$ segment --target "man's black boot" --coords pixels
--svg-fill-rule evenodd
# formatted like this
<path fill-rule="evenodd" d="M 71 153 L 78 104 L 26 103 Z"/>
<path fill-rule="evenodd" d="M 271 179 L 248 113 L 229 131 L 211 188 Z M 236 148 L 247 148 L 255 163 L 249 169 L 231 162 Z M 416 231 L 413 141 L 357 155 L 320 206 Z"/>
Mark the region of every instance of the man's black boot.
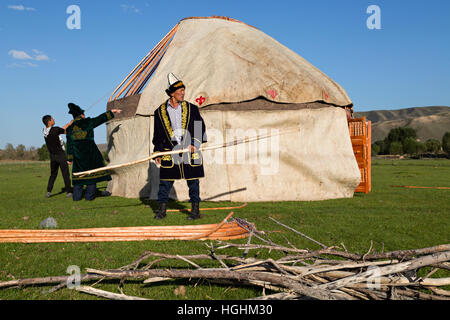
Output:
<path fill-rule="evenodd" d="M 156 219 L 164 219 L 166 216 L 166 207 L 167 203 L 160 203 L 160 205 L 154 217 Z"/>
<path fill-rule="evenodd" d="M 188 219 L 191 220 L 199 219 L 200 218 L 199 207 L 199 203 L 193 202 L 192 201 L 191 207 L 191 211 L 189 215 L 188 214 Z"/>

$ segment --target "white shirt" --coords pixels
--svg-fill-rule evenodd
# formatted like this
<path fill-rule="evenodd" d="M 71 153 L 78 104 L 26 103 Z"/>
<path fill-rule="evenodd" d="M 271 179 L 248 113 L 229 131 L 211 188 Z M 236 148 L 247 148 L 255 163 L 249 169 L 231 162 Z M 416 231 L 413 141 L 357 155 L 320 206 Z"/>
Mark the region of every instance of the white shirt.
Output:
<path fill-rule="evenodd" d="M 167 104 L 167 112 L 168 112 L 171 123 L 172 128 L 174 132 L 177 143 L 180 144 L 183 135 L 182 124 L 182 109 L 181 102 L 179 103 L 177 108 L 175 109 L 170 103 L 170 99 Z"/>

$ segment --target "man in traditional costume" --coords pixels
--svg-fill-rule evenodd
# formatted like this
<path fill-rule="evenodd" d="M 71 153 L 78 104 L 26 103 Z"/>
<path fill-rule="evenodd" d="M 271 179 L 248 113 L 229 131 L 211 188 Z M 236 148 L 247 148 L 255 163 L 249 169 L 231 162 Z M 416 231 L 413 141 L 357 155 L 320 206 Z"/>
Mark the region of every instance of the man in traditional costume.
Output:
<path fill-rule="evenodd" d="M 64 142 L 60 134 L 66 134 L 66 128 L 73 122 L 70 122 L 61 128 L 62 127 L 55 126 L 55 119 L 50 115 L 45 115 L 42 119 L 45 126 L 43 133 L 47 149 L 48 149 L 50 157 L 50 175 L 47 186 L 46 198 L 49 198 L 58 174 L 58 168 L 60 168 L 65 185 L 64 189 L 68 198 L 72 196 L 72 191 L 69 170 L 65 150 Z"/>
<path fill-rule="evenodd" d="M 191 220 L 200 218 L 199 209 L 199 204 L 201 200 L 199 194 L 199 178 L 204 177 L 203 161 L 201 152 L 199 149 L 202 143 L 207 142 L 205 133 L 206 128 L 197 106 L 184 100 L 185 86 L 182 81 L 177 79 L 171 72 L 168 76 L 169 86 L 166 92 L 169 97 L 154 113 L 154 131 L 153 138 L 154 152 L 164 152 L 189 148 L 190 152 L 163 156 L 155 159 L 155 161 L 160 167 L 160 179 L 158 197 L 159 207 L 155 215 L 154 219 L 161 219 L 166 217 L 166 208 L 169 197 L 169 193 L 175 180 L 186 179 L 189 190 L 189 194 L 191 205 L 191 211 L 187 218 Z"/>
<path fill-rule="evenodd" d="M 72 173 L 81 172 L 105 166 L 103 157 L 94 140 L 94 128 L 104 123 L 113 118 L 115 113 L 120 113 L 121 110 L 114 109 L 106 112 L 94 118 L 86 118 L 84 114 L 84 110 L 74 103 L 68 103 L 69 112 L 74 118 L 73 123 L 66 129 L 67 147 L 67 160 L 73 163 Z M 82 199 L 83 188 L 86 185 L 85 199 L 90 201 L 95 199 L 96 187 L 96 183 L 103 181 L 107 181 L 111 180 L 108 170 L 81 177 L 72 176 L 73 192 L 73 200 L 78 201 Z M 106 190 L 102 195 L 111 195 Z"/>

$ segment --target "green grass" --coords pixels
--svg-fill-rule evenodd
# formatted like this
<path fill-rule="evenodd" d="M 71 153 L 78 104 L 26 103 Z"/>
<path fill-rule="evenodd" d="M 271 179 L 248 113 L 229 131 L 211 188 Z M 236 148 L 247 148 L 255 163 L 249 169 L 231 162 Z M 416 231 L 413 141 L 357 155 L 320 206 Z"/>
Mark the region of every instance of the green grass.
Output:
<path fill-rule="evenodd" d="M 339 245 L 343 243 L 350 252 L 366 253 L 372 240 L 376 252 L 420 248 L 450 242 L 450 190 L 398 188 L 394 185 L 439 186 L 450 187 L 450 161 L 444 160 L 373 160 L 372 165 L 372 192 L 368 194 L 355 194 L 353 198 L 322 201 L 300 202 L 272 202 L 250 203 L 245 208 L 235 210 L 235 216 L 246 219 L 256 225 L 257 229 L 267 231 L 272 241 L 287 245 L 286 239 L 298 248 L 319 249 L 317 245 L 287 230 L 271 221 L 269 215 L 327 245 Z M 184 213 L 169 213 L 164 221 L 155 221 L 147 201 L 114 197 L 100 197 L 92 202 L 81 201 L 74 202 L 62 193 L 48 199 L 44 197 L 50 165 L 46 162 L 21 163 L 0 163 L 0 229 L 37 229 L 41 221 L 51 215 L 57 220 L 59 228 L 79 228 L 129 226 L 198 224 L 219 223 L 230 211 L 217 211 L 203 212 L 204 216 L 201 220 L 187 221 Z M 146 250 L 179 254 L 208 253 L 205 243 L 200 241 L 144 241 L 138 242 L 89 243 L 0 244 L 0 281 L 32 277 L 66 275 L 67 266 L 78 265 L 84 273 L 85 268 L 109 269 L 118 268 L 133 262 Z M 126 282 L 123 288 L 125 294 L 134 295 L 155 299 L 243 299 L 261 295 L 261 289 L 245 288 L 236 289 L 203 281 L 176 280 L 145 286 L 140 282 Z M 51 294 L 44 293 L 53 286 L 0 289 L 0 299 L 98 299 L 66 288 Z M 103 282 L 95 287 L 119 293 L 117 282 Z M 202 202 L 201 207 L 231 206 L 240 204 L 225 202 Z M 190 268 L 184 262 L 161 263 L 159 267 L 176 266 Z M 187 290 L 184 296 L 176 296 L 173 291 L 182 284 Z M 59 191 L 63 186 L 62 178 L 59 174 L 53 191 Z M 170 203 L 169 208 L 183 206 L 189 208 L 189 203 Z M 229 254 L 241 255 L 236 249 L 222 252 Z M 259 257 L 269 257 L 269 252 L 261 252 Z M 246 242 L 245 238 L 235 242 Z M 98 186 L 104 188 L 106 183 Z"/>

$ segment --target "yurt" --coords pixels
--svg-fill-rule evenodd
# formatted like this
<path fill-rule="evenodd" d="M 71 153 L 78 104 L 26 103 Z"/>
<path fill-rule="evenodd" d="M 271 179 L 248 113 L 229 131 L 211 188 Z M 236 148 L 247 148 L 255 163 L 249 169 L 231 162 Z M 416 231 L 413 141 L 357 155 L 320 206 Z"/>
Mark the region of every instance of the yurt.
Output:
<path fill-rule="evenodd" d="M 186 86 L 185 100 L 197 105 L 205 122 L 208 141 L 205 145 L 213 145 L 253 136 L 265 136 L 265 138 L 202 153 L 205 175 L 200 182 L 200 195 L 203 201 L 304 201 L 351 197 L 362 178 L 352 149 L 345 108 L 352 107 L 352 102 L 343 88 L 296 53 L 255 27 L 229 17 L 192 17 L 181 20 L 138 64 L 118 86 L 110 98 L 106 108 L 122 109 L 122 113 L 107 124 L 108 156 L 113 166 L 148 157 L 153 151 L 152 143 L 154 112 L 168 97 L 165 92 L 168 86 L 168 73 L 174 73 Z M 160 168 L 152 161 L 114 169 L 107 189 L 114 195 L 132 198 L 157 199 Z M 188 189 L 184 180 L 175 181 L 170 197 L 180 201 L 188 200 Z"/>

